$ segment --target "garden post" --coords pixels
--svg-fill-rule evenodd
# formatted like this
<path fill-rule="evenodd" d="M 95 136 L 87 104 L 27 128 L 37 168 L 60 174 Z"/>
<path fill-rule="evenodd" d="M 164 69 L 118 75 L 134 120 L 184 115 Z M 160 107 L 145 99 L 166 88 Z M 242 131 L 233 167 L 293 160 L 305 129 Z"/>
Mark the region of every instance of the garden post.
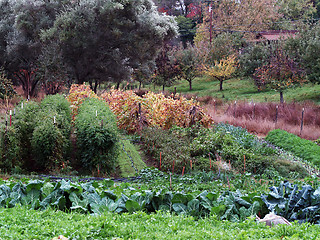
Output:
<path fill-rule="evenodd" d="M 300 131 L 300 135 L 301 135 L 303 128 L 304 114 L 304 109 L 303 107 L 302 113 L 301 124 Z"/>
<path fill-rule="evenodd" d="M 10 110 L 10 126 L 9 124 L 10 128 L 12 124 L 12 110 Z"/>

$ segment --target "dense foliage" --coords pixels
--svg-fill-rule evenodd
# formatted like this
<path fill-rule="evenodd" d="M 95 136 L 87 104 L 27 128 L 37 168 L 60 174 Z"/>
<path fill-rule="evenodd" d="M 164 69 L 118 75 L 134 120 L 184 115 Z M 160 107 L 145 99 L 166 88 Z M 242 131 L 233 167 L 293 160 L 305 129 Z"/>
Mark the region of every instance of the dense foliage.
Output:
<path fill-rule="evenodd" d="M 274 54 L 269 61 L 269 63 L 257 68 L 255 73 L 256 81 L 258 81 L 258 86 L 260 89 L 265 87 L 270 88 L 280 93 L 280 102 L 283 103 L 284 101 L 283 96 L 283 92 L 287 89 L 298 85 L 302 85 L 305 81 L 306 82 L 303 70 L 299 67 L 297 63 L 281 50 L 277 49 Z"/>
<path fill-rule="evenodd" d="M 35 96 L 38 85 L 42 82 L 46 92 L 56 92 L 64 82 L 70 84 L 74 78 L 78 84 L 88 80 L 94 91 L 100 82 L 107 81 L 122 81 L 128 79 L 132 69 L 149 62 L 153 62 L 156 55 L 164 41 L 168 41 L 176 35 L 176 23 L 172 17 L 160 14 L 151 0 L 128 1 L 114 0 L 66 1 L 62 0 L 46 1 L 42 0 L 34 2 L 25 0 L 21 1 L 3 0 L 0 4 L 1 8 L 0 15 L 1 20 L 0 25 L 0 65 L 10 72 L 10 77 L 14 77 L 16 82 L 22 85 L 26 98 Z"/>
<path fill-rule="evenodd" d="M 88 170 L 99 169 L 104 172 L 107 171 L 109 172 L 115 169 L 119 145 L 118 146 L 119 135 L 115 117 L 105 102 L 94 98 L 88 98 L 80 105 L 78 113 L 75 119 L 75 125 L 77 137 L 77 146 L 79 150 L 79 158 L 83 165 Z"/>
<path fill-rule="evenodd" d="M 140 128 L 144 125 L 165 129 L 169 129 L 173 126 L 178 125 L 176 126 L 187 127 L 192 125 L 197 122 L 206 127 L 210 126 L 213 122 L 211 118 L 206 114 L 196 101 L 187 99 L 183 97 L 167 97 L 162 94 L 156 94 L 150 91 L 141 98 L 132 91 L 125 91 L 112 89 L 108 92 L 104 93 L 101 97 L 109 103 L 110 108 L 117 117 L 119 128 L 131 132 L 135 132 L 142 129 Z"/>
<path fill-rule="evenodd" d="M 53 95 L 45 98 L 40 104 L 33 102 L 23 103 L 23 108 L 18 111 L 13 123 L 18 141 L 19 150 L 22 164 L 25 169 L 41 171 L 59 167 L 62 161 L 67 159 L 70 151 L 71 112 L 69 103 L 67 101 L 62 95 Z"/>
<path fill-rule="evenodd" d="M 72 113 L 72 119 L 74 120 L 78 112 L 78 109 L 80 105 L 85 99 L 90 98 L 98 98 L 98 97 L 90 88 L 90 86 L 84 84 L 80 85 L 76 84 L 73 84 L 70 88 L 67 98 L 71 105 Z"/>
<path fill-rule="evenodd" d="M 280 147 L 295 154 L 296 155 L 318 166 L 319 166 L 320 162 L 320 147 L 315 143 L 311 141 L 304 139 L 301 138 L 295 135 L 279 129 L 275 129 L 277 130 L 270 131 L 266 138 L 266 140 L 274 144 L 275 145 Z"/>
<path fill-rule="evenodd" d="M 19 207 L 1 210 L 0 224 L 7 226 L 0 229 L 0 233 L 3 238 L 20 240 L 31 239 L 47 240 L 62 235 L 71 239 L 81 239 L 85 240 L 94 239 L 100 240 L 109 239 L 140 239 L 144 240 L 153 239 L 217 239 L 221 240 L 238 239 L 248 239 L 257 240 L 266 239 L 270 240 L 275 239 L 317 239 L 319 231 L 319 226 L 315 225 L 293 223 L 292 227 L 285 225 L 271 228 L 263 224 L 257 223 L 253 220 L 249 219 L 241 223 L 234 223 L 227 221 L 221 221 L 215 218 L 205 218 L 195 221 L 193 217 L 179 216 L 175 216 L 169 213 L 159 212 L 152 214 L 141 212 L 130 214 L 115 214 L 110 212 L 106 212 L 101 215 L 86 215 L 79 213 L 66 213 L 59 211 L 52 210 L 40 211 L 31 210 L 25 207 Z"/>
<path fill-rule="evenodd" d="M 275 150 L 259 140 L 242 128 L 233 126 L 226 124 L 217 124 L 213 129 L 197 128 L 198 127 L 188 128 L 173 128 L 169 131 L 153 128 L 144 129 L 141 134 L 144 145 L 145 153 L 156 160 L 160 164 L 160 153 L 161 155 L 161 170 L 172 171 L 180 172 L 184 168 L 186 172 L 194 169 L 208 171 L 212 170 L 217 171 L 220 169 L 227 170 L 235 170 L 242 173 L 247 172 L 262 174 L 269 171 L 278 171 L 280 175 L 289 176 L 291 172 L 296 172 L 303 177 L 307 175 L 307 171 L 297 163 L 287 161 L 285 156 L 280 156 Z"/>

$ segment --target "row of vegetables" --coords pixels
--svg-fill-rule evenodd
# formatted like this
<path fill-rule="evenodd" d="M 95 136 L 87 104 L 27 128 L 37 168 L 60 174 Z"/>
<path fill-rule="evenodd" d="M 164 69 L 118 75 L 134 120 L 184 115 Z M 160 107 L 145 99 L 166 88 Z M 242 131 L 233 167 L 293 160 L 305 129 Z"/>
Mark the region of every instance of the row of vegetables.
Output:
<path fill-rule="evenodd" d="M 158 211 L 168 211 L 175 214 L 184 214 L 193 216 L 196 218 L 214 215 L 218 216 L 222 220 L 229 220 L 235 222 L 240 222 L 251 216 L 257 216 L 262 217 L 268 213 L 273 212 L 286 218 L 291 221 L 320 223 L 320 188 L 315 190 L 309 185 L 302 186 L 302 188 L 289 182 L 283 182 L 278 186 L 270 187 L 270 192 L 263 194 L 254 193 L 244 194 L 239 190 L 233 192 L 229 191 L 217 192 L 205 190 L 187 191 L 170 191 L 166 189 L 150 190 L 144 190 L 129 184 L 116 184 L 111 180 L 106 179 L 102 181 L 74 182 L 67 180 L 63 180 L 56 182 L 51 182 L 48 180 L 29 180 L 25 183 L 8 181 L 0 185 L 0 203 L 1 207 L 13 207 L 18 204 L 28 206 L 29 208 L 42 210 L 48 208 L 53 208 L 65 211 L 78 211 L 83 213 L 100 214 L 105 211 L 109 211 L 117 213 L 144 211 L 150 213 Z"/>

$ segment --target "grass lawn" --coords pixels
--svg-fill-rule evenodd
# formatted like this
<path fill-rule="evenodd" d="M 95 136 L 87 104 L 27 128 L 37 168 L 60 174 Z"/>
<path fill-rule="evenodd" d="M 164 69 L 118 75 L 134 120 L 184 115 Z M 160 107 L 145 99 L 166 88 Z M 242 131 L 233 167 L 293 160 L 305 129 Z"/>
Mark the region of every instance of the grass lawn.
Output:
<path fill-rule="evenodd" d="M 227 100 L 225 101 L 232 100 L 248 100 L 248 101 L 252 100 L 256 102 L 266 102 L 264 101 L 278 102 L 280 98 L 279 93 L 272 90 L 262 91 L 264 92 L 258 92 L 251 79 L 249 78 L 234 78 L 227 80 L 223 83 L 223 91 L 219 91 L 219 81 L 208 81 L 203 77 L 194 79 L 193 85 L 193 89 L 191 92 L 189 89 L 188 81 L 182 80 L 174 86 L 165 89 L 173 93 L 175 86 L 178 93 L 187 94 L 194 94 L 198 96 L 212 96 L 216 98 L 221 98 Z M 298 101 L 311 100 L 319 104 L 320 104 L 320 85 L 315 85 L 310 83 L 298 88 L 290 89 L 284 92 L 284 97 L 285 101 L 290 102 L 295 100 Z M 145 87 L 151 90 L 155 90 L 153 85 L 148 85 Z M 163 88 L 159 87 L 155 87 L 156 91 L 159 91 Z"/>

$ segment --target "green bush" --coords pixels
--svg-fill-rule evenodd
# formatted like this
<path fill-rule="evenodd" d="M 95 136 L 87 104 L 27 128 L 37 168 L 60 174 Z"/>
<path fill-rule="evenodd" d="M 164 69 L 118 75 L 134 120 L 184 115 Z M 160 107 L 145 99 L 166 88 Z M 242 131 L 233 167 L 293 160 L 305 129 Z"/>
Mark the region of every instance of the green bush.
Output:
<path fill-rule="evenodd" d="M 21 164 L 19 160 L 19 149 L 18 142 L 16 136 L 16 132 L 14 128 L 12 127 L 8 127 L 7 129 L 3 126 L 1 126 L 0 131 L 0 168 L 2 172 L 14 172 L 14 169 L 19 169 Z"/>
<path fill-rule="evenodd" d="M 71 126 L 72 116 L 71 118 L 72 112 L 70 106 L 70 104 L 63 95 L 55 94 L 57 95 L 50 95 L 43 99 L 40 106 L 43 113 L 44 115 L 48 112 L 50 113 L 51 112 L 55 114 L 56 118 L 56 126 L 60 129 L 61 129 L 65 138 L 69 138 L 70 136 Z"/>
<path fill-rule="evenodd" d="M 116 161 L 118 154 L 119 142 L 119 134 L 115 117 L 106 103 L 97 99 L 86 99 L 80 106 L 75 121 L 75 125 L 77 136 L 77 146 L 79 150 L 79 156 L 83 166 L 89 170 L 97 169 L 98 166 L 100 170 L 113 171 L 116 165 Z"/>
<path fill-rule="evenodd" d="M 291 152 L 297 156 L 310 162 L 318 166 L 320 166 L 320 146 L 313 142 L 305 139 L 303 139 L 295 135 L 279 129 L 277 129 L 269 132 L 266 138 L 266 140 L 275 145 L 283 149 Z"/>
<path fill-rule="evenodd" d="M 67 159 L 70 151 L 71 114 L 71 113 L 68 101 L 61 95 L 52 95 L 46 97 L 40 104 L 33 102 L 24 103 L 24 109 L 19 109 L 13 125 L 16 129 L 20 152 L 21 162 L 24 168 L 30 171 L 37 171 L 50 170 L 58 167 L 63 159 Z M 54 117 L 56 122 L 54 124 Z"/>
<path fill-rule="evenodd" d="M 16 130 L 17 141 L 19 145 L 20 161 L 23 168 L 32 171 L 35 166 L 31 144 L 32 135 L 35 128 L 37 124 L 38 120 L 36 116 L 41 106 L 37 103 L 31 101 L 27 103 L 23 103 L 23 109 L 18 109 L 15 118 L 14 116 L 13 126 Z"/>
<path fill-rule="evenodd" d="M 70 140 L 63 135 L 61 129 L 54 125 L 51 118 L 45 119 L 37 125 L 33 132 L 31 143 L 37 170 L 43 170 L 56 169 L 60 166 L 63 161 L 67 156 L 67 150 L 70 144 Z"/>
<path fill-rule="evenodd" d="M 144 128 L 141 133 L 142 140 L 145 144 L 144 145 L 144 149 L 147 155 L 155 159 L 159 167 L 160 161 L 160 152 L 161 154 L 161 170 L 166 171 L 172 171 L 173 161 L 175 161 L 174 171 L 181 173 L 184 166 L 186 171 L 190 171 L 190 160 L 192 160 L 190 153 L 189 143 L 185 137 L 181 136 L 173 131 L 158 129 L 160 128 Z"/>

